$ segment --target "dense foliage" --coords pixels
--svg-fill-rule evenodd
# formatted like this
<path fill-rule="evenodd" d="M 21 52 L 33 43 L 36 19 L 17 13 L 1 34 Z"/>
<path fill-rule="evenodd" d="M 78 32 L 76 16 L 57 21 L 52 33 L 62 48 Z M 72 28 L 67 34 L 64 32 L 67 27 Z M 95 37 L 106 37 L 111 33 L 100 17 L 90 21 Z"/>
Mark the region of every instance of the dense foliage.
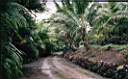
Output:
<path fill-rule="evenodd" d="M 41 22 L 36 23 L 33 17 L 34 16 L 33 12 L 40 12 L 45 10 L 45 6 L 46 0 L 41 0 L 44 1 L 38 0 L 1 0 L 3 1 L 0 5 L 0 54 L 1 52 L 0 59 L 0 72 L 4 78 L 5 79 L 15 79 L 22 75 L 23 75 L 22 70 L 22 65 L 38 58 L 38 57 L 51 55 L 54 52 L 70 49 L 75 50 L 79 49 L 82 45 L 86 47 L 86 49 L 90 49 L 90 45 L 88 44 L 101 44 L 99 45 L 108 44 L 128 44 L 128 13 L 127 15 L 128 7 L 128 3 L 123 2 L 125 3 L 110 2 L 106 3 L 88 2 L 84 0 L 79 0 L 81 1 L 75 0 L 62 0 L 62 4 L 61 5 L 55 1 L 56 2 L 54 2 L 56 6 L 58 11 L 54 14 L 48 19 Z M 125 54 L 125 58 L 128 59 L 128 55 L 126 50 L 126 53 L 122 52 Z M 115 45 L 111 45 L 107 47 L 110 47 Z M 119 48 L 120 51 L 123 48 Z M 89 30 L 87 30 L 91 28 L 93 29 Z"/>
<path fill-rule="evenodd" d="M 112 44 L 110 43 L 117 44 L 127 44 L 127 39 L 128 41 L 127 34 L 127 10 L 128 4 L 125 2 L 120 3 L 116 2 L 100 3 L 96 2 L 92 2 L 80 1 L 82 2 L 77 1 L 67 0 L 63 0 L 62 5 L 60 5 L 55 2 L 58 9 L 58 12 L 61 13 L 67 17 L 69 17 L 67 18 L 73 21 L 71 22 L 73 27 L 69 28 L 71 27 L 69 25 L 68 29 L 72 29 L 73 31 L 71 32 L 70 33 L 74 32 L 72 33 L 74 34 L 70 34 L 75 38 L 72 39 L 76 40 L 74 39 L 81 34 L 81 41 L 84 38 L 87 42 L 89 38 L 89 42 L 91 43 L 96 44 Z M 81 33 L 83 28 L 86 29 L 86 32 L 83 32 L 86 34 Z M 88 32 L 88 28 L 92 28 L 89 33 Z M 69 20 L 65 20 L 63 21 L 67 21 Z M 64 24 L 68 24 L 70 23 L 66 23 Z M 86 6 L 83 5 L 86 4 Z M 75 29 L 74 31 L 73 29 Z"/>
<path fill-rule="evenodd" d="M 41 40 L 36 38 L 40 37 L 39 36 L 38 33 L 35 32 L 36 26 L 34 19 L 33 21 L 32 13 L 25 7 L 24 6 L 26 5 L 21 5 L 15 0 L 4 0 L 3 3 L 0 4 L 1 8 L 0 9 L 0 43 L 0 48 L 1 52 L 0 59 L 1 63 L 0 61 L 1 72 L 4 79 L 14 79 L 22 75 L 23 74 L 21 70 L 22 70 L 22 64 L 33 60 L 37 58 L 38 58 L 39 54 L 39 46 L 42 49 L 38 44 L 37 40 Z M 43 52 L 42 50 L 41 52 Z"/>
<path fill-rule="evenodd" d="M 110 2 L 108 3 L 100 4 L 96 3 L 95 5 L 99 5 L 96 7 L 95 14 L 94 19 L 93 17 L 91 23 L 94 28 L 91 28 L 94 30 L 92 30 L 94 38 L 93 38 L 95 42 L 95 43 L 102 44 L 111 44 L 109 43 L 118 44 L 126 44 L 128 43 L 127 40 L 128 40 L 127 35 L 128 30 L 126 29 L 128 29 L 127 24 L 128 17 L 127 13 L 128 9 L 127 10 L 128 4 L 126 2 L 122 3 L 114 2 Z"/>

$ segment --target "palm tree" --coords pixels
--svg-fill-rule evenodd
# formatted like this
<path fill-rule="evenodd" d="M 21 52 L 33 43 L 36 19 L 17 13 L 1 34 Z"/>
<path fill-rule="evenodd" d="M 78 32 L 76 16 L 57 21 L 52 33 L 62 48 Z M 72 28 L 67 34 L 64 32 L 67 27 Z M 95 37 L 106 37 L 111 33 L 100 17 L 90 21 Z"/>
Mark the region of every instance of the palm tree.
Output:
<path fill-rule="evenodd" d="M 62 0 L 62 7 L 55 1 L 54 1 L 56 5 L 56 6 L 58 9 L 58 11 L 62 13 L 68 17 L 73 21 L 76 26 L 71 27 L 76 29 L 74 30 L 73 31 L 74 34 L 71 34 L 76 36 L 78 33 L 77 32 L 79 31 L 81 35 L 81 38 L 84 43 L 84 47 L 85 46 L 87 50 L 91 48 L 90 47 L 88 43 L 88 39 L 87 32 L 86 30 L 88 25 L 87 26 L 88 22 L 86 18 L 88 14 L 87 11 L 89 6 L 89 2 L 88 2 L 84 0 L 79 0 L 81 1 L 75 0 Z"/>
<path fill-rule="evenodd" d="M 30 53 L 29 51 L 29 54 L 33 54 L 34 57 L 32 58 L 35 58 L 35 56 L 38 56 L 38 50 L 36 49 L 35 42 L 33 39 L 36 35 L 34 37 L 32 33 L 33 31 L 34 33 L 35 23 L 31 15 L 31 11 L 29 10 L 23 5 L 18 4 L 16 0 L 1 0 L 4 2 L 0 3 L 0 22 L 0 39 L 0 66 L 2 70 L 1 69 L 0 74 L 2 71 L 2 75 L 4 79 L 18 79 L 16 78 L 22 75 L 22 70 L 21 72 L 23 61 L 23 54 L 24 56 L 26 52 L 22 49 L 26 46 L 33 51 Z"/>
<path fill-rule="evenodd" d="M 123 3 L 111 2 L 107 2 L 109 3 L 99 4 L 100 7 L 97 7 L 96 15 L 92 21 L 93 23 L 93 28 L 94 26 L 93 31 L 96 35 L 97 33 L 98 39 L 101 39 L 102 37 L 102 40 L 110 39 L 112 37 L 116 37 L 112 35 L 114 32 L 117 32 L 116 35 L 120 32 L 119 31 L 121 32 L 121 28 L 124 29 L 122 28 L 126 28 L 126 19 L 128 19 L 128 13 L 127 15 L 128 7 L 127 9 L 128 5 L 128 4 L 124 2 Z M 120 30 L 118 30 L 115 29 L 119 29 Z M 113 30 L 117 30 L 116 31 L 115 31 Z M 124 32 L 123 30 L 122 32 Z"/>
<path fill-rule="evenodd" d="M 74 32 L 71 32 L 74 30 L 75 32 L 75 28 L 72 26 L 76 26 L 77 25 L 73 22 L 75 21 L 71 21 L 73 20 L 68 18 L 70 17 L 66 17 L 68 16 L 61 14 L 63 13 L 57 13 L 53 15 L 52 16 L 49 20 L 48 23 L 49 21 L 49 31 L 51 28 L 52 32 L 51 34 L 53 35 L 54 34 L 58 34 L 54 36 L 58 36 L 56 38 L 63 42 L 64 44 L 65 42 L 65 45 L 70 47 L 75 50 L 76 50 L 76 46 L 77 48 L 79 44 L 78 45 L 79 39 L 78 37 L 81 36 L 77 34 L 74 38 L 74 34 L 73 36 Z M 75 47 L 72 47 L 73 46 Z"/>

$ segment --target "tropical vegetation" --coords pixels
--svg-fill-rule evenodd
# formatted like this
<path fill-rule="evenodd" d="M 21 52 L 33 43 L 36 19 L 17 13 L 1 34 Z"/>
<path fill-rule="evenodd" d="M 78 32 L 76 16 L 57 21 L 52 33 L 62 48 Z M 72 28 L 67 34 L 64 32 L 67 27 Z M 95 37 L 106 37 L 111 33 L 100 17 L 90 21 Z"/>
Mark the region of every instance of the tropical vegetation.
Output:
<path fill-rule="evenodd" d="M 86 47 L 86 51 L 91 50 L 93 50 L 93 48 L 105 48 L 105 49 L 109 48 L 109 47 L 118 49 L 120 51 L 124 51 L 122 50 L 128 48 L 128 12 L 128 3 L 126 2 L 101 2 L 103 3 L 95 2 L 89 2 L 85 0 L 63 0 L 59 3 L 54 0 L 54 4 L 56 5 L 57 10 L 58 11 L 49 18 L 45 20 L 44 19 L 40 22 L 36 22 L 35 19 L 35 13 L 37 12 L 41 12 L 43 13 L 46 9 L 46 4 L 47 0 L 43 0 L 44 1 L 40 2 L 41 0 L 2 0 L 2 3 L 0 3 L 0 62 L 0 75 L 1 73 L 0 79 L 2 77 L 5 79 L 16 79 L 21 76 L 23 75 L 23 64 L 25 64 L 33 61 L 39 58 L 40 57 L 45 57 L 51 55 L 55 52 L 60 51 L 70 50 L 75 51 L 82 47 Z M 119 52 L 124 54 L 126 59 L 127 61 L 128 59 L 128 54 L 127 50 L 125 53 L 123 52 Z M 106 45 L 102 47 L 101 46 L 101 45 Z"/>

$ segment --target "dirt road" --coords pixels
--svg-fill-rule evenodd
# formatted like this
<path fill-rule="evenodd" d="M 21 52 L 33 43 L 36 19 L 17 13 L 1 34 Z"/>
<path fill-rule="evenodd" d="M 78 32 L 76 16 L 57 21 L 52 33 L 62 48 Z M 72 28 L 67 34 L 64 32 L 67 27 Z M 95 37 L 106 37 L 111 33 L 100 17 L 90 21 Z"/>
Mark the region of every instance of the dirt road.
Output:
<path fill-rule="evenodd" d="M 46 57 L 48 58 L 43 58 L 38 60 L 38 61 L 25 65 L 25 68 L 26 72 L 24 77 L 20 78 L 21 79 L 106 79 L 108 78 L 104 78 L 98 75 L 87 70 L 81 68 L 69 62 L 62 58 L 56 57 Z"/>

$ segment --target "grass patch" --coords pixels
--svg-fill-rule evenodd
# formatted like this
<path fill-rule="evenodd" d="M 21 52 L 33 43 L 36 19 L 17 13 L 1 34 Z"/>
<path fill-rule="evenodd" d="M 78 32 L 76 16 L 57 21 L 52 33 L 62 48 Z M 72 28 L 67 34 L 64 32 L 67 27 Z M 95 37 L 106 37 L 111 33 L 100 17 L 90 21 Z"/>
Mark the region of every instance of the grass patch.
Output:
<path fill-rule="evenodd" d="M 106 49 L 110 48 L 114 48 L 120 51 L 121 50 L 126 49 L 124 48 L 128 48 L 128 44 L 124 45 L 118 45 L 112 44 L 109 44 L 105 45 L 91 45 L 92 47 L 97 48 Z"/>

